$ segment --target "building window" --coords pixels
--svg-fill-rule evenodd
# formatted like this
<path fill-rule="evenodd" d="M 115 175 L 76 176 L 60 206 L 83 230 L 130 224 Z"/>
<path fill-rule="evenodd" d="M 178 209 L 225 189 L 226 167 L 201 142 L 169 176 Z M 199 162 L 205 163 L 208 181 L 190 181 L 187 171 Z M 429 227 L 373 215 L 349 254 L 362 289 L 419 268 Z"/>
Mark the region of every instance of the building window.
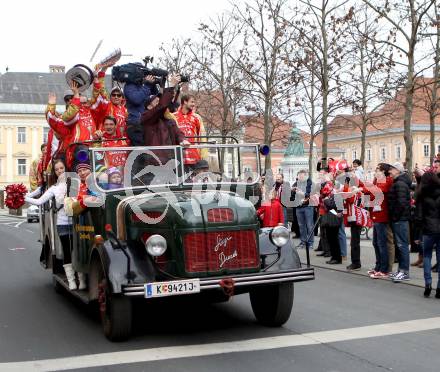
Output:
<path fill-rule="evenodd" d="M 371 149 L 366 149 L 366 159 L 367 161 L 371 161 L 372 160 L 371 155 Z"/>
<path fill-rule="evenodd" d="M 18 127 L 17 130 L 17 143 L 26 143 L 26 127 Z"/>
<path fill-rule="evenodd" d="M 353 150 L 352 155 L 352 160 L 355 161 L 353 160 L 357 159 L 357 150 Z"/>
<path fill-rule="evenodd" d="M 401 157 L 401 146 L 396 146 L 396 159 L 400 159 Z"/>
<path fill-rule="evenodd" d="M 43 130 L 43 143 L 47 143 L 48 141 L 48 136 L 50 128 L 44 127 Z"/>
<path fill-rule="evenodd" d="M 429 146 L 428 144 L 424 144 L 423 147 L 423 151 L 424 157 L 429 157 Z"/>
<path fill-rule="evenodd" d="M 385 160 L 386 158 L 386 148 L 384 147 L 383 146 L 380 150 L 380 158 L 381 160 Z"/>
<path fill-rule="evenodd" d="M 18 159 L 17 162 L 17 174 L 20 176 L 25 176 L 27 174 L 26 163 L 26 159 Z"/>

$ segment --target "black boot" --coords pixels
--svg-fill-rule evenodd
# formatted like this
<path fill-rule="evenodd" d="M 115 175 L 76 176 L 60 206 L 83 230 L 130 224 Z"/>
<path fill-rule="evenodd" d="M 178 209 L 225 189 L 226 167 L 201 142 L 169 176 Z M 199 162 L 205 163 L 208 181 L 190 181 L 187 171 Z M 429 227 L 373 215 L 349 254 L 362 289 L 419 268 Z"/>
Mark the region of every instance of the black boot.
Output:
<path fill-rule="evenodd" d="M 430 297 L 431 291 L 432 291 L 432 287 L 431 284 L 427 284 L 429 285 L 425 285 L 424 296 L 425 297 L 427 298 Z"/>
<path fill-rule="evenodd" d="M 437 288 L 436 291 L 435 298 L 440 299 L 440 288 Z"/>

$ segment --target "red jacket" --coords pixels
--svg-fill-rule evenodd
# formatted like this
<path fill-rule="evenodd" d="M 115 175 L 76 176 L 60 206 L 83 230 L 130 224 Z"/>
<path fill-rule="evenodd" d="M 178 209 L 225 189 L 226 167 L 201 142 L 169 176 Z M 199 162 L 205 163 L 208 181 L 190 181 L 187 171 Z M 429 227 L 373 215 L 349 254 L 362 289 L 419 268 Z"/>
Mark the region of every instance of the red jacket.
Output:
<path fill-rule="evenodd" d="M 75 142 L 91 141 L 96 130 L 96 126 L 92 114 L 91 109 L 85 105 L 81 104 L 78 98 L 74 98 L 62 117 L 65 126 L 70 129 L 69 135 L 65 139 L 66 144 L 64 146 L 66 150 L 66 164 L 69 170 L 73 165 L 74 146 L 68 146 Z"/>
<path fill-rule="evenodd" d="M 106 151 L 105 156 L 105 161 L 107 168 L 124 166 L 128 155 L 128 151 Z M 112 135 L 114 136 L 104 133 L 102 138 L 107 140 L 102 142 L 102 147 L 125 147 L 130 146 L 129 140 L 115 140 L 119 138 L 118 134 Z"/>
<path fill-rule="evenodd" d="M 185 115 L 182 111 L 180 107 L 179 110 L 174 114 L 179 128 L 192 144 L 196 141 L 199 142 L 197 139 L 191 138 L 187 137 L 193 137 L 202 136 L 206 135 L 203 125 L 202 120 L 199 115 L 191 111 L 186 114 Z M 200 149 L 184 149 L 184 164 L 194 164 L 198 162 L 201 158 L 201 154 Z"/>
<path fill-rule="evenodd" d="M 281 203 L 276 199 L 272 199 L 270 204 L 265 202 L 263 204 L 257 211 L 257 214 L 260 219 L 262 219 L 262 227 L 274 227 L 280 224 L 284 224 L 284 218 L 283 209 Z"/>
<path fill-rule="evenodd" d="M 116 120 L 116 133 L 118 138 L 126 137 L 126 122 L 128 114 L 125 104 L 115 105 L 109 100 L 107 92 L 105 90 L 103 80 L 104 82 L 105 73 L 99 72 L 97 76 L 101 79 L 98 83 L 94 83 L 92 103 L 91 108 L 96 125 L 97 130 L 103 131 L 102 125 L 106 116 L 113 116 Z"/>
<path fill-rule="evenodd" d="M 377 182 L 377 179 L 374 180 L 372 185 L 363 185 L 363 192 L 368 195 L 370 195 L 371 205 L 374 205 L 371 209 L 371 217 L 373 222 L 380 223 L 385 223 L 389 222 L 388 207 L 388 193 L 393 183 L 392 177 L 386 177 L 385 182 Z M 381 200 L 380 204 L 377 203 Z"/>
<path fill-rule="evenodd" d="M 55 105 L 48 105 L 46 112 L 46 118 L 49 125 L 59 140 L 58 147 L 56 151 L 58 153 L 65 153 L 67 147 L 69 142 L 68 141 L 70 135 L 71 137 L 72 130 L 73 128 L 66 126 L 60 114 L 55 112 Z M 51 151 L 48 145 L 47 151 Z M 51 157 L 55 154 L 52 152 Z M 46 161 L 48 165 L 48 161 L 46 160 Z"/>

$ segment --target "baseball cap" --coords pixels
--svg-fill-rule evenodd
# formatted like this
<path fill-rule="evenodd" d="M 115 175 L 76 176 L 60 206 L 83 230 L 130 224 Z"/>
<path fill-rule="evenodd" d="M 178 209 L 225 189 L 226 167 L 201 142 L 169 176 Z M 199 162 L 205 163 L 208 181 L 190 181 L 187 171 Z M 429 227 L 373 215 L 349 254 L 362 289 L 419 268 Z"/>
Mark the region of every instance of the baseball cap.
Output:
<path fill-rule="evenodd" d="M 403 164 L 399 162 L 396 162 L 392 164 L 391 167 L 396 169 L 400 171 L 398 172 L 402 172 L 401 173 L 405 171 Z"/>

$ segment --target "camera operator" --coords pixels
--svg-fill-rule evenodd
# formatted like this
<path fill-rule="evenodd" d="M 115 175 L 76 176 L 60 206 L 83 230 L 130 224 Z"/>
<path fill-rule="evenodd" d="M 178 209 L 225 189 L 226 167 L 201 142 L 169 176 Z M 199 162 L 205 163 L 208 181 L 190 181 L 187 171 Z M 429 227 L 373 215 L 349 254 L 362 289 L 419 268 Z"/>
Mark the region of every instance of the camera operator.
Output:
<path fill-rule="evenodd" d="M 169 111 L 168 107 L 175 101 L 176 89 L 180 81 L 180 75 L 173 74 L 169 76 L 169 87 L 163 89 L 162 94 L 155 95 L 151 95 L 146 101 L 147 110 L 142 115 L 140 120 L 143 127 L 143 136 L 144 138 L 143 145 L 148 146 L 174 146 L 179 145 L 188 147 L 190 143 L 186 140 L 184 134 L 178 127 L 175 117 Z"/>
<path fill-rule="evenodd" d="M 151 75 L 147 75 L 144 79 L 141 84 L 128 82 L 124 87 L 124 94 L 126 101 L 126 107 L 128 111 L 127 126 L 127 134 L 133 146 L 139 146 L 144 145 L 144 139 L 143 135 L 144 131 L 140 123 L 141 116 L 145 110 L 145 105 L 150 96 L 158 94 L 158 90 L 155 84 L 155 77 Z"/>

